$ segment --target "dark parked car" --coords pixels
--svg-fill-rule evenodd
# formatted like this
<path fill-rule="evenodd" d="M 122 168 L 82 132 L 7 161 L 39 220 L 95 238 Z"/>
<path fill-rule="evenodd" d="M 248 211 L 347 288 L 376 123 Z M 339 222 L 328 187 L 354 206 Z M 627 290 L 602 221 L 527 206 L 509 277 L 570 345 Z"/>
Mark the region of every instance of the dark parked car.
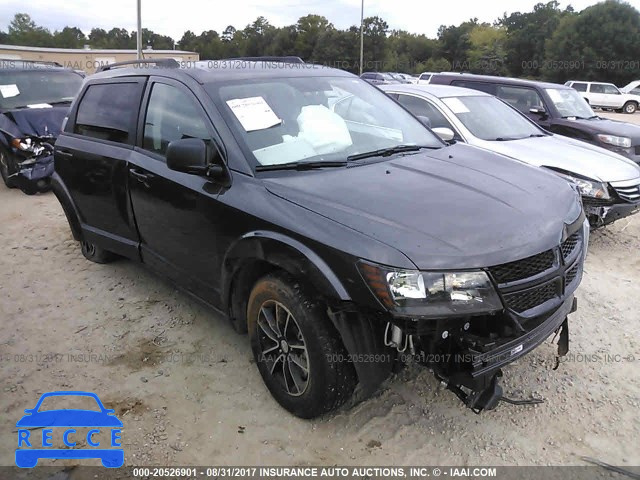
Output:
<path fill-rule="evenodd" d="M 397 79 L 391 74 L 387 73 L 373 72 L 365 72 L 359 77 L 365 80 L 372 84 L 377 85 L 384 85 L 388 84 L 405 83 Z"/>
<path fill-rule="evenodd" d="M 479 90 L 496 96 L 512 105 L 548 131 L 591 143 L 618 153 L 640 164 L 640 126 L 608 119 L 597 116 L 579 92 L 569 86 L 557 84 L 503 77 L 451 73 L 434 75 L 431 80 L 432 84 L 454 85 Z"/>
<path fill-rule="evenodd" d="M 0 174 L 7 188 L 18 187 L 28 194 L 32 194 L 49 190 L 49 177 L 53 171 L 53 144 L 61 129 L 62 122 L 74 97 L 81 87 L 83 77 L 76 72 L 51 63 L 0 59 Z"/>
<path fill-rule="evenodd" d="M 282 406 L 300 417 L 313 417 L 338 407 L 351 397 L 363 398 L 372 393 L 407 354 L 431 368 L 470 408 L 493 409 L 501 397 L 499 369 L 533 349 L 555 332 L 560 332 L 560 355 L 568 349 L 567 315 L 577 308 L 573 294 L 581 278 L 589 231 L 578 195 L 567 182 L 550 173 L 468 145 L 446 145 L 412 115 L 378 89 L 348 73 L 336 69 L 274 68 L 262 64 L 210 69 L 204 61 L 188 68 L 113 67 L 89 77 L 73 106 L 56 146 L 53 188 L 87 259 L 100 263 L 122 256 L 142 263 L 185 288 L 230 318 L 237 331 L 248 332 L 257 366 L 268 389 Z M 329 103 L 336 95 L 353 96 L 348 102 Z"/>

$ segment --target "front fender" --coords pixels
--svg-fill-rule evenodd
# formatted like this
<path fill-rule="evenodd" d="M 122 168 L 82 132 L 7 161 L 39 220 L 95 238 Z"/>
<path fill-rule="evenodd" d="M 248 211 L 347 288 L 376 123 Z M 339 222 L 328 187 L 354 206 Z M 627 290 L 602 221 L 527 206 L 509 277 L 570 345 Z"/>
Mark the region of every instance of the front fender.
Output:
<path fill-rule="evenodd" d="M 342 301 L 349 301 L 351 298 L 344 286 L 330 266 L 315 252 L 299 241 L 286 235 L 271 231 L 252 231 L 242 236 L 227 252 L 224 259 L 223 278 L 223 298 L 228 300 L 233 278 L 247 261 L 261 260 L 284 270 L 296 277 L 307 281 L 321 294 Z"/>

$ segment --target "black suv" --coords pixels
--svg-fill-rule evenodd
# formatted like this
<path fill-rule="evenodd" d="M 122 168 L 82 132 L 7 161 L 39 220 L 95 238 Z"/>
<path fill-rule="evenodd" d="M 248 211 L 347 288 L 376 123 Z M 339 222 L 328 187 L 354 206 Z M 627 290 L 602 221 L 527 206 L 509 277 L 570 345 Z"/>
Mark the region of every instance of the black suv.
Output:
<path fill-rule="evenodd" d="M 153 64 L 115 65 L 89 78 L 71 108 L 66 125 L 55 146 L 53 187 L 86 258 L 102 264 L 119 256 L 138 261 L 185 288 L 230 318 L 238 332 L 248 332 L 259 371 L 276 401 L 296 415 L 309 418 L 334 409 L 353 396 L 361 399 L 372 393 L 399 362 L 411 357 L 433 369 L 470 407 L 492 409 L 502 396 L 497 381 L 502 367 L 533 349 L 554 332 L 561 331 L 561 355 L 568 349 L 567 316 L 577 307 L 573 294 L 581 280 L 588 231 L 578 194 L 558 176 L 464 144 L 447 146 L 412 115 L 378 89 L 346 72 L 307 64 L 238 61 L 198 63 L 185 69 L 167 61 Z"/>
<path fill-rule="evenodd" d="M 83 75 L 54 63 L 0 59 L 0 175 L 8 188 L 18 187 L 28 194 L 46 191 L 49 187 L 49 178 L 53 171 L 53 145 L 61 129 L 63 119 L 67 113 L 73 99 L 81 87 Z"/>
<path fill-rule="evenodd" d="M 510 104 L 548 131 L 594 144 L 622 155 L 640 164 L 640 126 L 624 122 L 607 119 L 597 116 L 579 92 L 569 86 L 522 79 L 480 75 L 447 73 L 433 75 L 430 84 L 453 85 L 482 91 L 498 97 Z"/>

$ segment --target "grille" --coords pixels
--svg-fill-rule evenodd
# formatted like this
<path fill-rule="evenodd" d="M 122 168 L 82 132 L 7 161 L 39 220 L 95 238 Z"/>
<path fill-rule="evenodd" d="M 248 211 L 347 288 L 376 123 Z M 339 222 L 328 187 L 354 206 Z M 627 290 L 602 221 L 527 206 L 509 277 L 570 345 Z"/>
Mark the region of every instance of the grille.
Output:
<path fill-rule="evenodd" d="M 567 286 L 571 284 L 576 278 L 579 272 L 580 265 L 581 264 L 577 263 L 565 274 L 565 285 Z"/>
<path fill-rule="evenodd" d="M 555 282 L 550 282 L 540 286 L 526 290 L 505 295 L 504 298 L 508 306 L 517 313 L 520 313 L 540 305 L 553 298 L 557 297 L 557 287 Z"/>
<path fill-rule="evenodd" d="M 640 185 L 633 185 L 631 186 L 627 186 L 623 187 L 619 186 L 614 188 L 619 197 L 624 200 L 630 202 L 634 203 L 640 201 Z"/>
<path fill-rule="evenodd" d="M 520 260 L 496 266 L 489 268 L 497 283 L 502 284 L 524 279 L 535 276 L 553 267 L 555 262 L 555 255 L 552 249 L 542 253 Z"/>
<path fill-rule="evenodd" d="M 525 317 L 529 315 L 525 313 L 551 300 L 560 298 L 567 292 L 570 285 L 574 287 L 579 278 L 582 261 L 580 253 L 583 247 L 582 229 L 579 229 L 557 247 L 527 258 L 517 261 L 492 267 L 488 269 L 497 283 L 506 307 L 516 313 Z M 567 266 L 565 271 L 563 265 Z"/>
<path fill-rule="evenodd" d="M 565 259 L 569 258 L 574 251 L 577 246 L 579 242 L 580 234 L 578 233 L 574 233 L 562 243 L 561 248 L 564 260 Z"/>

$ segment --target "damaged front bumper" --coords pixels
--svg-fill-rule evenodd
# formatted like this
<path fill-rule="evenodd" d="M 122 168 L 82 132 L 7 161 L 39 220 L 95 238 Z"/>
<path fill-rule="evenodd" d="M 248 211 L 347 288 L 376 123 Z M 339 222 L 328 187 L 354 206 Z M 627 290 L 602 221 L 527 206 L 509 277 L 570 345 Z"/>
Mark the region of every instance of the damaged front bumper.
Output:
<path fill-rule="evenodd" d="M 54 156 L 51 154 L 29 158 L 17 164 L 18 171 L 12 176 L 14 180 L 14 184 L 24 192 L 30 194 L 48 191 L 50 188 L 50 178 L 54 171 Z"/>
<path fill-rule="evenodd" d="M 608 225 L 618 220 L 634 214 L 640 211 L 640 203 L 631 203 L 604 205 L 591 205 L 585 202 L 585 213 L 592 227 L 596 228 Z"/>

